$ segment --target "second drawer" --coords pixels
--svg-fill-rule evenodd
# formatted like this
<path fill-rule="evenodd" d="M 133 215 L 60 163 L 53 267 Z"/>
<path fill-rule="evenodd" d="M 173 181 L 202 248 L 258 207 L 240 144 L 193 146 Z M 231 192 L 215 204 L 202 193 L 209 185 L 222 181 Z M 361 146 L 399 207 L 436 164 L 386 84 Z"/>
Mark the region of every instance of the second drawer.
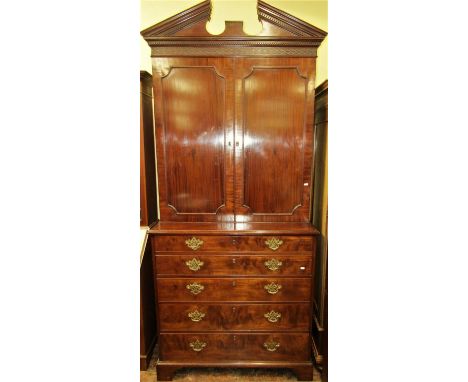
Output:
<path fill-rule="evenodd" d="M 312 273 L 313 257 L 309 255 L 284 255 L 280 254 L 270 255 L 221 255 L 199 254 L 188 253 L 183 255 L 155 255 L 155 270 L 158 275 L 205 275 L 209 276 L 256 275 L 281 275 L 310 276 Z"/>

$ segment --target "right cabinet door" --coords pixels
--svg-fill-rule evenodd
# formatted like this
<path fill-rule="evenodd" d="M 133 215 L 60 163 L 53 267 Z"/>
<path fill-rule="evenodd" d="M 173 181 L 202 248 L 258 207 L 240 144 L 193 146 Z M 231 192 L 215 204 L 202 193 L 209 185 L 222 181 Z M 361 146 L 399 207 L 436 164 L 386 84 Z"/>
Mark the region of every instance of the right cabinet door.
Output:
<path fill-rule="evenodd" d="M 243 222 L 267 221 L 276 222 L 309 222 L 314 142 L 314 112 L 315 58 L 236 58 L 235 66 L 235 207 L 236 221 Z"/>

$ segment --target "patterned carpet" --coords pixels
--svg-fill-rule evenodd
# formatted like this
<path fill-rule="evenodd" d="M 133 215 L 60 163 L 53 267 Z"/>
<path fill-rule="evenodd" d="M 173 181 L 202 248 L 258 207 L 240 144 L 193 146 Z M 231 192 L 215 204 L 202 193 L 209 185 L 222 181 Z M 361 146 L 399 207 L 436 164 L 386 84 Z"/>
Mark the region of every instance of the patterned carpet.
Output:
<path fill-rule="evenodd" d="M 297 379 L 291 371 L 284 369 L 226 369 L 204 368 L 197 369 L 187 368 L 185 369 L 180 369 L 172 380 L 176 382 L 286 382 L 297 381 Z M 147 371 L 140 371 L 140 382 L 156 382 L 156 366 L 157 355 L 155 354 L 152 359 L 149 367 Z M 320 375 L 318 371 L 314 369 L 314 382 L 320 382 Z"/>

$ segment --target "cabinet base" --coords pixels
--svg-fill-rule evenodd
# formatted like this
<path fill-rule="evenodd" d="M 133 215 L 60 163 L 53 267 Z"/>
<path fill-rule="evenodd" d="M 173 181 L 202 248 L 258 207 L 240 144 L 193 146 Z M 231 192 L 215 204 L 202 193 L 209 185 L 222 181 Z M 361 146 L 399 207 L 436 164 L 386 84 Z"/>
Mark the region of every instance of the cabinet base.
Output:
<path fill-rule="evenodd" d="M 299 363 L 285 362 L 246 362 L 238 363 L 234 362 L 228 363 L 190 363 L 182 362 L 160 361 L 158 360 L 156 367 L 157 373 L 157 381 L 171 381 L 177 370 L 183 368 L 200 368 L 204 367 L 221 368 L 276 368 L 289 369 L 295 374 L 299 381 L 313 381 L 313 366 L 312 362 L 303 362 Z"/>

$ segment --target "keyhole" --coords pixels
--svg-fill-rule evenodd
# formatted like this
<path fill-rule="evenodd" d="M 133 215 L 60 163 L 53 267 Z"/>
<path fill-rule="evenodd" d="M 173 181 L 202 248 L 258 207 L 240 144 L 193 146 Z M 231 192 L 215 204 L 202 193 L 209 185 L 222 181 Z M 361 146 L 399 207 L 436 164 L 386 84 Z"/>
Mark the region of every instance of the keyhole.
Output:
<path fill-rule="evenodd" d="M 233 287 L 237 286 L 236 285 L 236 281 L 233 281 L 232 284 Z"/>
<path fill-rule="evenodd" d="M 236 308 L 234 307 L 232 307 L 232 311 L 235 312 Z"/>
<path fill-rule="evenodd" d="M 236 260 L 234 257 L 232 260 L 233 265 L 234 264 L 236 264 Z"/>

